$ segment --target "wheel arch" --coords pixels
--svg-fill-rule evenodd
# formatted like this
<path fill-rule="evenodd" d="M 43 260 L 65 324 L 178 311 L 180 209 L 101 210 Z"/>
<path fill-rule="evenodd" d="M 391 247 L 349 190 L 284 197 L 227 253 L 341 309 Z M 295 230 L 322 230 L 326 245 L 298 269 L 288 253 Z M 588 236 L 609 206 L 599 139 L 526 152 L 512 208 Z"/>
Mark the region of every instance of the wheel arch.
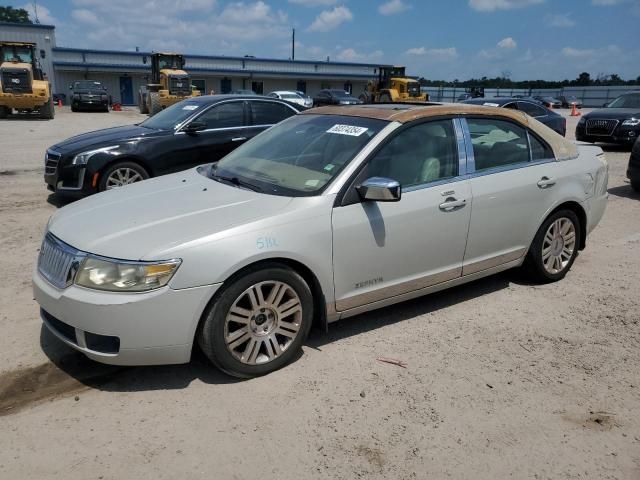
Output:
<path fill-rule="evenodd" d="M 586 245 L 587 227 L 587 218 L 586 213 L 583 207 L 578 202 L 574 201 L 565 201 L 554 208 L 545 216 L 541 224 L 550 216 L 559 211 L 567 209 L 573 211 L 579 219 L 580 225 L 580 239 L 579 250 L 584 250 Z"/>
<path fill-rule="evenodd" d="M 285 257 L 271 257 L 257 260 L 244 266 L 232 273 L 222 282 L 222 286 L 216 291 L 206 305 L 202 312 L 193 336 L 197 336 L 205 320 L 205 315 L 209 308 L 219 297 L 223 292 L 226 286 L 243 275 L 251 271 L 257 270 L 266 265 L 279 264 L 288 267 L 300 275 L 305 281 L 311 290 L 313 298 L 314 307 L 314 311 L 312 327 L 316 327 L 324 331 L 328 329 L 326 298 L 318 278 L 308 266 L 297 260 Z"/>
<path fill-rule="evenodd" d="M 100 162 L 99 161 L 99 166 L 96 167 L 93 173 L 99 173 L 101 177 L 107 169 L 118 163 L 129 162 L 134 163 L 138 165 L 143 168 L 148 173 L 150 178 L 151 178 L 157 175 L 146 160 L 140 157 L 133 155 L 122 155 L 115 157 L 109 156 L 111 157 Z"/>

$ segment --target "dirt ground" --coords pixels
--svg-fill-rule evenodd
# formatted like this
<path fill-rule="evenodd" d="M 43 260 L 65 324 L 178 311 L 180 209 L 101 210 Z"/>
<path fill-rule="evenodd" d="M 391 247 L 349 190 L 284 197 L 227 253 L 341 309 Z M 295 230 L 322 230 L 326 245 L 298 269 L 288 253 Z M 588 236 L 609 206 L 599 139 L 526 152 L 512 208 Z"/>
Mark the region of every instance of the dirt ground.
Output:
<path fill-rule="evenodd" d="M 0 330 L 0 479 L 165 479 L 190 478 L 243 479 L 350 479 L 354 478 L 433 479 L 640 479 L 640 196 L 633 193 L 624 176 L 629 150 L 605 146 L 610 167 L 609 204 L 605 216 L 564 281 L 544 286 L 528 284 L 514 271 L 331 325 L 329 334 L 314 332 L 297 362 L 267 377 L 238 382 L 216 371 L 198 356 L 187 366 L 116 368 L 93 363 L 66 347 L 42 329 L 29 283 L 46 220 L 61 204 L 43 187 L 43 155 L 46 147 L 73 134 L 140 120 L 136 112 L 72 114 L 63 108 L 53 121 L 15 120 L 0 122 Z M 380 355 L 404 360 L 406 368 L 378 362 Z M 576 120 L 570 119 L 568 136 L 572 134 Z"/>

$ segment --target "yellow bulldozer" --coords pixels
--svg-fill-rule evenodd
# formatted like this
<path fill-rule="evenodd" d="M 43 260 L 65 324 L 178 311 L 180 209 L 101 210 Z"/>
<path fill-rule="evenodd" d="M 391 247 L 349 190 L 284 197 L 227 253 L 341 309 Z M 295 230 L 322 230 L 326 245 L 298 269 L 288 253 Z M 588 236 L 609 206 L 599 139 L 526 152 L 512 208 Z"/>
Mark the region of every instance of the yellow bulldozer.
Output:
<path fill-rule="evenodd" d="M 414 102 L 429 102 L 429 94 L 421 92 L 419 82 L 413 78 L 407 77 L 404 66 L 383 66 L 378 68 L 378 79 L 369 81 L 366 90 L 358 97 L 365 103 Z"/>
<path fill-rule="evenodd" d="M 189 97 L 199 96 L 200 92 L 192 87 L 190 76 L 184 69 L 185 61 L 183 55 L 172 53 L 151 53 L 151 74 L 150 81 L 147 85 L 140 88 L 139 95 L 139 103 L 140 113 L 154 115 L 165 108 Z"/>
<path fill-rule="evenodd" d="M 34 112 L 39 114 L 42 119 L 54 119 L 55 109 L 49 81 L 45 78 L 36 53 L 37 49 L 35 43 L 9 42 L 2 41 L 0 45 L 0 118 L 5 118 L 12 114 L 14 110 L 21 112 Z M 41 50 L 41 57 L 44 58 L 44 50 Z"/>

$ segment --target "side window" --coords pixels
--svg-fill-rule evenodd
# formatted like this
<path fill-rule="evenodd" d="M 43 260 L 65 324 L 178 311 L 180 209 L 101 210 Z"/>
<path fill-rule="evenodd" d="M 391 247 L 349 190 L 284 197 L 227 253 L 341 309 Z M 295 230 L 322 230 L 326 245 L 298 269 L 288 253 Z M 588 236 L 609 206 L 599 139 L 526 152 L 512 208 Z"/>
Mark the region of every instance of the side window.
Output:
<path fill-rule="evenodd" d="M 428 183 L 456 176 L 458 172 L 458 156 L 456 140 L 452 120 L 441 120 L 418 124 L 401 132 L 385 145 L 369 162 L 365 175 L 369 177 L 379 176 L 397 180 L 404 188 Z"/>
<path fill-rule="evenodd" d="M 259 101 L 251 101 L 252 119 L 252 125 L 273 125 L 295 114 L 295 112 L 290 108 L 280 103 Z"/>
<path fill-rule="evenodd" d="M 541 107 L 532 103 L 526 102 L 518 102 L 518 109 L 529 115 L 533 117 L 538 117 L 546 115 L 546 111 Z"/>
<path fill-rule="evenodd" d="M 207 129 L 227 128 L 234 127 L 240 127 L 244 126 L 244 107 L 243 102 L 227 102 L 213 107 L 201 115 L 197 120 L 207 123 Z"/>
<path fill-rule="evenodd" d="M 493 119 L 466 118 L 472 142 L 474 154 L 476 171 L 515 164 L 529 162 L 529 155 L 527 133 L 525 129 L 511 122 Z"/>
<path fill-rule="evenodd" d="M 531 134 L 529 134 L 529 138 L 531 149 L 532 159 L 533 161 L 556 158 L 551 148 L 545 143 L 544 143 Z"/>

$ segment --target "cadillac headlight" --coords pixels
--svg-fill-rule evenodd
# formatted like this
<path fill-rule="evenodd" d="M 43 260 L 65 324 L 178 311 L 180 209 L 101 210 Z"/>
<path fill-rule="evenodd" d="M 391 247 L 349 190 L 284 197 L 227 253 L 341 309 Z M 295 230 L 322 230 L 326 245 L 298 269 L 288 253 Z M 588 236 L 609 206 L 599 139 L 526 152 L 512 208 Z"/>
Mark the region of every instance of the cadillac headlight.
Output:
<path fill-rule="evenodd" d="M 181 263 L 180 259 L 163 262 L 131 262 L 107 259 L 88 256 L 82 263 L 76 276 L 75 284 L 93 289 L 117 292 L 142 292 L 156 289 L 166 285 L 170 280 Z"/>
<path fill-rule="evenodd" d="M 640 118 L 631 118 L 623 121 L 622 124 L 624 126 L 636 126 L 640 125 Z"/>
<path fill-rule="evenodd" d="M 80 153 L 75 156 L 72 161 L 72 165 L 82 165 L 86 164 L 93 155 L 100 153 L 109 153 L 113 155 L 118 155 L 118 152 L 114 152 L 112 151 L 120 147 L 118 144 L 113 146 L 105 147 L 101 148 Z"/>

